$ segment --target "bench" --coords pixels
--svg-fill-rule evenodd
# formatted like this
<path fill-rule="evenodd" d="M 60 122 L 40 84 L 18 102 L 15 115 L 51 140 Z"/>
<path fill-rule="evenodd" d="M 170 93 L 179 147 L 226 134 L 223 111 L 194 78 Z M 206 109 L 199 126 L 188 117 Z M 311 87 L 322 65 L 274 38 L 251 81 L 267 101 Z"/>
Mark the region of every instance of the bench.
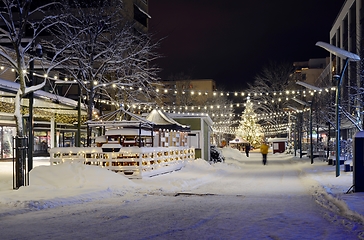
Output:
<path fill-rule="evenodd" d="M 335 166 L 336 164 L 336 156 L 330 156 L 328 159 L 328 165 L 332 165 Z M 340 157 L 340 165 L 343 165 L 346 160 L 344 157 Z"/>

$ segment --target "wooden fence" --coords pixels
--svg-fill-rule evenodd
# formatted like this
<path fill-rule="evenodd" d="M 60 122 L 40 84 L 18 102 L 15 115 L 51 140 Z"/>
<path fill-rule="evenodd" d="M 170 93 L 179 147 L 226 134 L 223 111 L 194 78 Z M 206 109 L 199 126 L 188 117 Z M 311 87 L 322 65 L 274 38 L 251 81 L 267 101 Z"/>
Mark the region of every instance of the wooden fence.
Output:
<path fill-rule="evenodd" d="M 80 148 L 74 147 L 61 147 L 50 149 L 50 164 L 58 164 L 66 162 L 80 162 L 89 165 L 95 165 L 103 167 L 113 171 L 121 173 L 130 178 L 137 178 L 148 177 L 165 173 L 178 170 L 185 166 L 186 162 L 195 159 L 195 148 L 179 147 L 158 147 L 154 148 L 148 147 L 122 147 L 118 152 L 104 152 L 101 147 L 84 147 Z"/>

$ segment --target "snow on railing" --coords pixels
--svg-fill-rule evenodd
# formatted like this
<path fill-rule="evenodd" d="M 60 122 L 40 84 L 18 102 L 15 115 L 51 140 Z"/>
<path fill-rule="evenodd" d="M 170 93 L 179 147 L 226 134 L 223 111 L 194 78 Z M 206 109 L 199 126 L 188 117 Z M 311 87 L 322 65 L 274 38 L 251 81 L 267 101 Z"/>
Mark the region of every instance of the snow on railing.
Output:
<path fill-rule="evenodd" d="M 50 149 L 50 162 L 52 165 L 67 162 L 80 162 L 89 165 L 95 165 L 103 167 L 116 172 L 122 173 L 129 178 L 139 178 L 156 175 L 177 170 L 185 166 L 187 161 L 195 159 L 195 148 L 179 147 L 158 147 L 154 148 L 146 147 L 122 147 L 118 152 L 106 152 L 100 147 L 60 147 Z"/>

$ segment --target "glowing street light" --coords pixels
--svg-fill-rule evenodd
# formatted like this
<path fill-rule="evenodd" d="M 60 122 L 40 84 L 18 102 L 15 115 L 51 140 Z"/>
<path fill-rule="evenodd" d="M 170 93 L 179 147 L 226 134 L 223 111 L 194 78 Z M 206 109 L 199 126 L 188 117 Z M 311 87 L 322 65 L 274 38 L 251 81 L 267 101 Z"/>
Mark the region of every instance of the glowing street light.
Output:
<path fill-rule="evenodd" d="M 310 107 L 310 122 L 309 120 L 310 126 L 310 157 L 311 163 L 312 165 L 314 161 L 313 160 L 313 144 L 312 127 L 312 103 L 310 100 L 308 103 L 296 98 L 293 98 L 291 99 L 305 106 Z"/>
<path fill-rule="evenodd" d="M 357 55 L 332 45 L 324 42 L 317 42 L 316 45 L 323 48 L 332 54 L 344 59 L 345 59 L 345 62 L 340 74 L 333 77 L 337 82 L 336 95 L 336 102 L 335 100 L 336 106 L 336 155 L 336 177 L 340 176 L 340 151 L 341 153 L 340 144 L 340 111 L 339 107 L 340 101 L 340 89 L 345 70 L 347 69 L 348 63 L 350 61 L 360 61 L 360 57 Z"/>

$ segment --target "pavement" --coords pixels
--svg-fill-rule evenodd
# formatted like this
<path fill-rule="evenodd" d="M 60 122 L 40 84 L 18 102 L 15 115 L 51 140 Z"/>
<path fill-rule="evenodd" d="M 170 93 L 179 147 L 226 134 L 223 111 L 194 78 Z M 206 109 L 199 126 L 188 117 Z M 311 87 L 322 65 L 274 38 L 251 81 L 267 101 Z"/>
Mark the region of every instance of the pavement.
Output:
<path fill-rule="evenodd" d="M 360 221 L 364 226 L 364 192 L 353 192 L 353 172 L 344 172 L 344 165 L 340 166 L 340 177 L 335 177 L 336 166 L 329 165 L 326 159 L 314 158 L 315 164 L 307 164 L 308 167 L 303 170 L 306 174 L 308 176 L 319 183 L 323 190 L 317 191 L 315 197 L 317 202 L 324 207 L 329 208 L 348 218 L 357 222 Z M 300 159 L 299 156 L 292 156 L 292 161 L 302 161 L 307 163 L 311 161 L 308 157 L 304 156 Z M 43 157 L 39 157 L 35 163 L 35 165 L 41 165 L 45 162 L 47 163 L 49 158 Z M 259 152 L 259 149 L 255 149 L 251 152 Z M 279 156 L 279 154 L 274 154 L 275 156 Z M 241 153 L 245 155 L 245 151 Z M 272 155 L 271 151 L 268 155 Z M 286 154 L 283 153 L 282 156 Z M 364 175 L 363 180 L 364 182 Z"/>
<path fill-rule="evenodd" d="M 311 177 L 318 182 L 325 191 L 327 195 L 320 197 L 316 195 L 317 201 L 321 201 L 321 206 L 333 209 L 343 215 L 353 220 L 360 221 L 364 224 L 364 192 L 354 192 L 353 183 L 353 171 L 345 172 L 345 165 L 340 165 L 340 176 L 336 177 L 336 165 L 329 165 L 328 159 L 320 158 L 314 158 L 315 167 L 306 169 L 306 174 L 310 174 Z M 300 159 L 298 154 L 293 156 L 293 160 L 300 161 L 309 162 L 310 158 L 305 155 Z M 260 149 L 252 149 L 250 153 L 259 153 Z M 352 165 L 351 160 L 344 162 Z M 272 150 L 270 147 L 269 154 L 272 154 Z M 364 184 L 364 175 L 363 177 L 363 186 Z M 244 151 L 240 152 L 245 155 Z M 279 156 L 279 154 L 275 154 L 275 156 Z"/>
<path fill-rule="evenodd" d="M 324 207 L 329 208 L 352 220 L 358 221 L 364 224 L 364 192 L 354 192 L 353 177 L 354 171 L 345 171 L 345 164 L 340 165 L 340 175 L 336 178 L 336 166 L 329 164 L 327 159 L 314 158 L 314 164 L 312 165 L 318 164 L 323 166 L 314 166 L 315 172 L 307 169 L 307 174 L 311 174 L 310 176 L 319 183 L 326 193 L 321 203 Z M 310 157 L 304 156 L 302 159 L 305 161 L 310 161 Z M 320 197 L 316 196 L 316 200 L 319 201 Z M 299 159 L 299 157 L 295 157 L 295 159 Z M 364 175 L 363 177 L 363 185 L 364 183 Z"/>

